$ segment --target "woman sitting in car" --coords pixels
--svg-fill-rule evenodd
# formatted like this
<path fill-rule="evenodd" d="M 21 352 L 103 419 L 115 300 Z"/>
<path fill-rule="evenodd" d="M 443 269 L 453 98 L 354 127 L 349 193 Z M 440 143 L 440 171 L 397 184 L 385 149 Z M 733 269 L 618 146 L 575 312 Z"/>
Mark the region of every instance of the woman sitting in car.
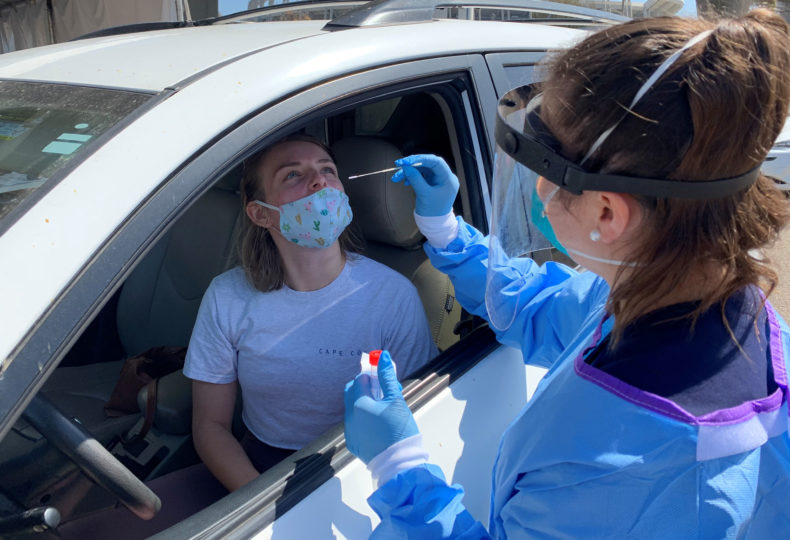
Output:
<path fill-rule="evenodd" d="M 344 383 L 359 372 L 361 352 L 386 348 L 403 361 L 397 368 L 405 376 L 427 362 L 436 352 L 418 294 L 409 281 L 393 270 L 358 254 L 359 246 L 349 226 L 353 216 L 330 150 L 318 140 L 303 134 L 285 138 L 248 159 L 241 186 L 244 220 L 239 241 L 240 265 L 214 279 L 204 296 L 190 342 L 184 373 L 193 380 L 193 437 L 198 454 L 217 479 L 231 491 L 249 482 L 262 472 L 342 420 Z M 238 386 L 242 391 L 243 419 L 247 432 L 239 443 L 230 431 Z"/>

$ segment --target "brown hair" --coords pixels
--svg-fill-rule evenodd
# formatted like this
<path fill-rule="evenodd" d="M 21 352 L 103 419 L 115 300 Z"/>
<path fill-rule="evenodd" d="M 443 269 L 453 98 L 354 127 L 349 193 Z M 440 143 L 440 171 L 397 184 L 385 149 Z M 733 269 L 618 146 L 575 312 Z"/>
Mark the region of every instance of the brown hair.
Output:
<path fill-rule="evenodd" d="M 761 164 L 786 121 L 790 99 L 790 45 L 788 25 L 776 12 L 758 9 L 741 18 L 716 21 L 667 17 L 631 21 L 595 34 L 550 60 L 544 91 L 542 120 L 562 144 L 563 154 L 578 163 L 602 132 L 629 112 L 606 141 L 584 165 L 588 171 L 699 181 L 737 176 Z M 686 279 L 690 270 L 708 266 L 722 269 L 719 279 L 689 315 L 692 326 L 699 316 L 717 302 L 723 306 L 731 294 L 749 284 L 756 284 L 770 294 L 778 277 L 767 261 L 749 253 L 773 243 L 790 216 L 787 202 L 772 180 L 761 174 L 753 186 L 734 195 L 706 200 L 687 200 L 637 196 L 646 213 L 640 242 L 627 259 L 641 263 L 622 279 L 625 268 L 621 267 L 612 286 L 607 308 L 616 318 L 611 341 L 616 344 L 625 326 L 651 310 Z M 626 110 L 638 89 L 664 60 L 705 29 L 713 33 L 684 52 L 632 110 Z M 570 205 L 576 197 L 560 189 L 561 199 Z"/>
<path fill-rule="evenodd" d="M 244 170 L 241 183 L 242 222 L 237 249 L 239 261 L 249 282 L 259 291 L 266 292 L 279 289 L 283 286 L 285 277 L 281 256 L 268 230 L 253 223 L 246 213 L 246 206 L 250 201 L 266 199 L 263 187 L 263 179 L 259 177 L 260 167 L 264 159 L 277 147 L 287 142 L 307 142 L 320 147 L 335 161 L 333 153 L 322 141 L 305 134 L 295 134 L 286 137 L 256 153 L 244 162 Z M 349 225 L 339 237 L 339 244 L 344 253 L 357 253 L 362 251 L 362 239 L 353 226 Z"/>

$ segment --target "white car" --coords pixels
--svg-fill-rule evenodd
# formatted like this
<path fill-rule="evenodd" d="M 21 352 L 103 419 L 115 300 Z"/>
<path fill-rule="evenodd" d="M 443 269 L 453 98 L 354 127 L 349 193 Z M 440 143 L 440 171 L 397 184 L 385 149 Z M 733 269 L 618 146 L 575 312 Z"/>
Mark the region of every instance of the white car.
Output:
<path fill-rule="evenodd" d="M 462 2 L 391 2 L 312 2 L 303 10 L 281 6 L 189 27 L 110 35 L 0 55 L 0 448 L 0 535 L 49 534 L 121 500 L 142 519 L 155 515 L 159 499 L 141 483 L 197 463 L 190 436 L 190 384 L 178 371 L 160 379 L 154 423 L 143 441 L 125 445 L 121 439 L 140 430 L 143 413 L 107 418 L 103 408 L 116 382 L 124 358 L 159 345 L 186 345 L 201 297 L 210 280 L 232 264 L 232 240 L 240 209 L 238 185 L 243 158 L 285 135 L 301 130 L 325 140 L 334 149 L 342 177 L 389 167 L 397 156 L 431 152 L 445 157 L 462 182 L 454 211 L 482 230 L 487 230 L 496 97 L 513 87 L 533 81 L 535 65 L 549 51 L 581 39 L 586 28 L 624 20 L 602 12 L 539 1 Z M 392 183 L 380 177 L 345 186 L 368 243 L 367 255 L 399 270 L 417 285 L 441 354 L 403 386 L 432 458 L 451 480 L 467 487 L 465 503 L 475 517 L 487 523 L 491 470 L 500 434 L 535 389 L 543 371 L 524 366 L 519 351 L 499 346 L 484 324 L 461 311 L 448 280 L 429 266 L 413 224 L 382 226 L 381 218 L 412 215 L 407 202 L 392 195 Z M 345 449 L 341 424 L 241 489 L 158 534 L 162 537 L 366 538 L 379 521 L 365 500 L 373 489 L 366 467 Z"/>
<path fill-rule="evenodd" d="M 777 138 L 773 148 L 770 150 L 762 167 L 763 172 L 773 177 L 777 182 L 779 189 L 784 190 L 789 197 L 790 195 L 790 117 L 788 117 L 784 127 Z"/>

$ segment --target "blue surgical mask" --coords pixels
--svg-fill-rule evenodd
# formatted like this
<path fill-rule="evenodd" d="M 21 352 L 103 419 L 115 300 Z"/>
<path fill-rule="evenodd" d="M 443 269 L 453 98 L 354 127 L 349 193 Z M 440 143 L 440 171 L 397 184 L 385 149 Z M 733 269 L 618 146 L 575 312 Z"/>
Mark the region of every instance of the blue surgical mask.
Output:
<path fill-rule="evenodd" d="M 533 191 L 531 210 L 531 218 L 538 229 L 549 241 L 553 246 L 566 255 L 572 258 L 572 254 L 591 260 L 607 264 L 618 266 L 637 267 L 642 265 L 640 263 L 611 259 L 597 257 L 571 248 L 567 248 L 560 243 L 546 215 L 545 208 L 557 193 L 560 188 L 556 185 L 554 190 L 550 193 L 545 202 L 541 200 L 535 187 Z"/>
<path fill-rule="evenodd" d="M 531 218 L 533 223 L 553 246 L 567 256 L 568 253 L 564 246 L 560 243 L 552 226 L 546 215 L 545 207 L 555 195 L 559 189 L 558 186 L 551 192 L 544 203 L 539 196 L 537 192 L 537 186 L 533 190 L 531 205 Z"/>
<path fill-rule="evenodd" d="M 326 248 L 333 244 L 351 221 L 353 216 L 347 195 L 338 189 L 327 187 L 308 196 L 277 207 L 258 200 L 253 201 L 262 206 L 280 212 L 280 231 L 283 236 L 292 242 L 303 247 L 320 248 Z"/>

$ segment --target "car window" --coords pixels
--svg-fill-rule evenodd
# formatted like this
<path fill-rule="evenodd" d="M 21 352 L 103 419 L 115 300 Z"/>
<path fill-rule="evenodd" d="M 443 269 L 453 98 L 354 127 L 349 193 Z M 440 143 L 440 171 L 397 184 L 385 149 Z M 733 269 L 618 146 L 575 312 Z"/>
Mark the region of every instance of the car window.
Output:
<path fill-rule="evenodd" d="M 762 172 L 771 177 L 775 180 L 779 189 L 786 192 L 790 198 L 790 117 L 788 117 L 772 148 L 769 152 L 762 166 Z"/>
<path fill-rule="evenodd" d="M 504 65 L 504 73 L 508 80 L 510 87 L 514 88 L 534 82 L 535 78 L 534 74 L 536 67 L 535 65 Z"/>
<path fill-rule="evenodd" d="M 37 83 L 0 81 L 0 227 L 4 217 L 88 148 L 105 132 L 149 99 L 151 95 L 115 90 Z"/>
<path fill-rule="evenodd" d="M 471 91 L 471 83 L 460 76 L 451 85 L 445 80 L 432 86 L 422 86 L 378 99 L 364 99 L 363 104 L 328 112 L 308 122 L 292 125 L 287 135 L 301 130 L 319 136 L 333 152 L 337 169 L 354 212 L 354 221 L 365 240 L 363 255 L 398 272 L 415 286 L 430 327 L 431 336 L 440 350 L 456 351 L 463 350 L 462 341 L 469 336 L 476 322 L 460 307 L 449 279 L 433 267 L 421 247 L 424 240 L 413 222 L 414 199 L 410 189 L 390 181 L 387 174 L 372 175 L 356 180 L 348 177 L 392 166 L 394 158 L 416 153 L 439 154 L 449 163 L 463 184 L 481 183 L 470 136 L 473 131 L 466 123 L 476 114 L 462 98 Z M 335 426 L 303 449 L 312 454 L 343 434 Z M 475 220 L 469 208 L 471 197 L 475 206 L 483 206 L 478 195 L 470 195 L 465 202 L 459 195 L 455 208 L 456 213 L 471 222 Z M 443 355 L 410 376 L 420 379 L 435 372 L 437 362 L 441 364 L 448 355 Z M 293 497 L 298 484 L 303 497 L 314 488 L 309 482 L 301 483 L 291 479 Z M 323 461 L 324 469 L 318 468 L 309 474 L 320 476 L 329 469 Z M 223 189 L 228 184 L 223 178 L 213 189 Z M 181 533 L 167 531 L 161 534 L 177 536 Z M 297 453 L 296 466 L 304 458 Z M 277 507 L 282 510 L 286 503 L 281 500 Z M 477 193 L 466 185 L 468 191 Z"/>

